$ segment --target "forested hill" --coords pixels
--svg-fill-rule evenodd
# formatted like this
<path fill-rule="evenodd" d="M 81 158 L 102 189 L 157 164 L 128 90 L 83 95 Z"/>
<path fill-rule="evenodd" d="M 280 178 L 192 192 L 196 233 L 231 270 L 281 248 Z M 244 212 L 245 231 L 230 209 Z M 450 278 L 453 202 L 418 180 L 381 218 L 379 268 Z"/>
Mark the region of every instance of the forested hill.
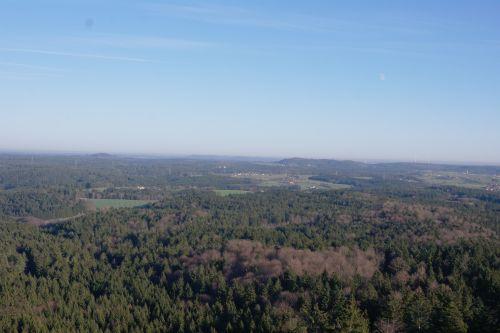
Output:
<path fill-rule="evenodd" d="M 369 168 L 369 165 L 361 162 L 350 161 L 346 160 L 320 159 L 288 158 L 290 159 L 284 159 L 277 162 L 280 166 L 281 165 L 293 168 L 305 168 L 323 170 L 349 171 L 356 170 L 361 170 Z"/>
<path fill-rule="evenodd" d="M 313 170 L 334 171 L 367 172 L 365 171 L 379 172 L 413 173 L 417 171 L 430 171 L 459 172 L 496 175 L 500 175 L 500 166 L 474 165 L 462 165 L 448 164 L 428 163 L 390 162 L 366 163 L 347 160 L 323 159 L 290 158 L 278 161 L 277 164 L 292 167 L 308 168 Z"/>

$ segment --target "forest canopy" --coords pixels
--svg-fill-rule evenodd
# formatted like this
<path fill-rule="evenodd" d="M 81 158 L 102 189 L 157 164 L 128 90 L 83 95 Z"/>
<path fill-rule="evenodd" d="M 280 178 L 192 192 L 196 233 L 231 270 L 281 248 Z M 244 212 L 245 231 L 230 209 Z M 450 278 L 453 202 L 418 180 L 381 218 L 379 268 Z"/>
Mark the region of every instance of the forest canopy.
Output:
<path fill-rule="evenodd" d="M 394 171 L 391 175 L 354 176 L 333 166 L 323 168 L 317 177 L 341 178 L 352 183 L 353 187 L 328 190 L 294 186 L 288 183 L 306 180 L 294 164 L 283 184 L 260 184 L 254 175 L 283 174 L 284 164 L 266 165 L 234 162 L 228 174 L 229 162 L 158 162 L 116 161 L 124 174 L 111 172 L 116 167 L 102 162 L 102 157 L 89 159 L 75 170 L 69 161 L 50 158 L 38 162 L 3 160 L 2 184 L 9 184 L 0 194 L 0 330 L 26 332 L 106 331 L 239 332 L 498 332 L 500 307 L 500 249 L 498 239 L 500 211 L 498 191 L 407 181 L 418 178 L 419 170 Z M 97 209 L 88 205 L 88 199 L 96 198 L 112 200 L 144 199 L 147 203 L 137 207 Z M 43 165 L 50 164 L 68 172 L 44 185 L 39 182 L 39 173 L 52 173 L 52 167 L 44 171 Z M 11 187 L 10 164 L 20 165 L 26 176 L 18 186 Z M 213 190 L 233 188 L 245 189 L 222 196 Z M 152 187 L 147 180 L 167 178 Z M 148 170 L 147 176 L 139 176 L 142 167 Z M 217 167 L 227 163 L 226 170 Z"/>

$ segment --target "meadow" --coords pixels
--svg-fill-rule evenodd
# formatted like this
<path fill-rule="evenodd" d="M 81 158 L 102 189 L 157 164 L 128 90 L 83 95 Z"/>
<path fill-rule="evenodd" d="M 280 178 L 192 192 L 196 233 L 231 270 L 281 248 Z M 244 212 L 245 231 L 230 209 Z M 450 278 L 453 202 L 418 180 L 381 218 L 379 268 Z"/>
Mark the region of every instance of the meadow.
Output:
<path fill-rule="evenodd" d="M 455 186 L 468 188 L 473 189 L 481 189 L 485 188 L 489 185 L 500 182 L 500 177 L 482 174 L 465 173 L 455 172 L 449 172 L 441 171 L 439 172 L 427 172 L 423 174 L 420 178 L 424 182 L 435 185 L 451 186 Z"/>
<path fill-rule="evenodd" d="M 350 185 L 327 182 L 309 179 L 311 175 L 300 175 L 278 174 L 265 174 L 251 173 L 247 174 L 234 176 L 240 178 L 248 178 L 257 181 L 258 185 L 264 187 L 283 187 L 298 186 L 302 190 L 314 190 L 318 189 L 323 190 L 330 190 L 347 189 L 351 187 Z"/>

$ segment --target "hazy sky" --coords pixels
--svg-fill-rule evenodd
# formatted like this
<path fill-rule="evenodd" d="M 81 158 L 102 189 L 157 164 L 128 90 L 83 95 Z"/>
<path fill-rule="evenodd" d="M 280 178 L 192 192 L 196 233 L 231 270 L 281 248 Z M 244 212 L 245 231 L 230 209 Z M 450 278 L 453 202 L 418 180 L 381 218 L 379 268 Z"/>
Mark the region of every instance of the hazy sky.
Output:
<path fill-rule="evenodd" d="M 0 8 L 0 150 L 44 150 L 180 154 L 207 154 L 349 158 L 451 161 L 500 162 L 500 1 L 447 0 L 389 1 L 385 0 L 257 1 L 39 0 L 1 0 Z"/>

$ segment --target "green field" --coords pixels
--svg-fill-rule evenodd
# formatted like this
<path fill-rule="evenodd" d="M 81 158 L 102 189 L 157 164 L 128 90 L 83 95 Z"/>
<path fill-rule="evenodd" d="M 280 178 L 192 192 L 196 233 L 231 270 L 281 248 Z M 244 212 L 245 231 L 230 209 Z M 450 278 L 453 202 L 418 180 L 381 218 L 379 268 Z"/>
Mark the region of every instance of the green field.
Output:
<path fill-rule="evenodd" d="M 302 190 L 315 189 L 331 190 L 335 190 L 346 189 L 351 188 L 351 185 L 334 183 L 305 179 L 303 180 L 298 182 L 298 184 Z"/>
<path fill-rule="evenodd" d="M 239 195 L 249 193 L 249 191 L 239 190 L 225 190 L 217 189 L 213 191 L 218 195 L 222 196 L 235 195 Z"/>
<path fill-rule="evenodd" d="M 257 181 L 259 186 L 266 187 L 278 187 L 299 186 L 301 190 L 313 190 L 317 189 L 326 190 L 330 190 L 347 189 L 351 187 L 351 185 L 326 182 L 322 181 L 312 180 L 309 179 L 310 175 L 298 175 L 276 174 L 256 174 L 247 174 L 239 176 L 232 176 L 239 178 L 248 178 Z"/>
<path fill-rule="evenodd" d="M 111 208 L 126 208 L 137 207 L 145 205 L 149 203 L 151 203 L 151 201 L 143 200 L 136 200 L 114 199 L 89 199 L 88 202 L 95 206 L 96 209 Z"/>
<path fill-rule="evenodd" d="M 468 188 L 475 189 L 480 189 L 492 184 L 500 182 L 500 179 L 497 177 L 489 175 L 475 174 L 462 173 L 456 172 L 426 172 L 419 178 L 423 181 L 435 185 L 455 186 Z"/>

